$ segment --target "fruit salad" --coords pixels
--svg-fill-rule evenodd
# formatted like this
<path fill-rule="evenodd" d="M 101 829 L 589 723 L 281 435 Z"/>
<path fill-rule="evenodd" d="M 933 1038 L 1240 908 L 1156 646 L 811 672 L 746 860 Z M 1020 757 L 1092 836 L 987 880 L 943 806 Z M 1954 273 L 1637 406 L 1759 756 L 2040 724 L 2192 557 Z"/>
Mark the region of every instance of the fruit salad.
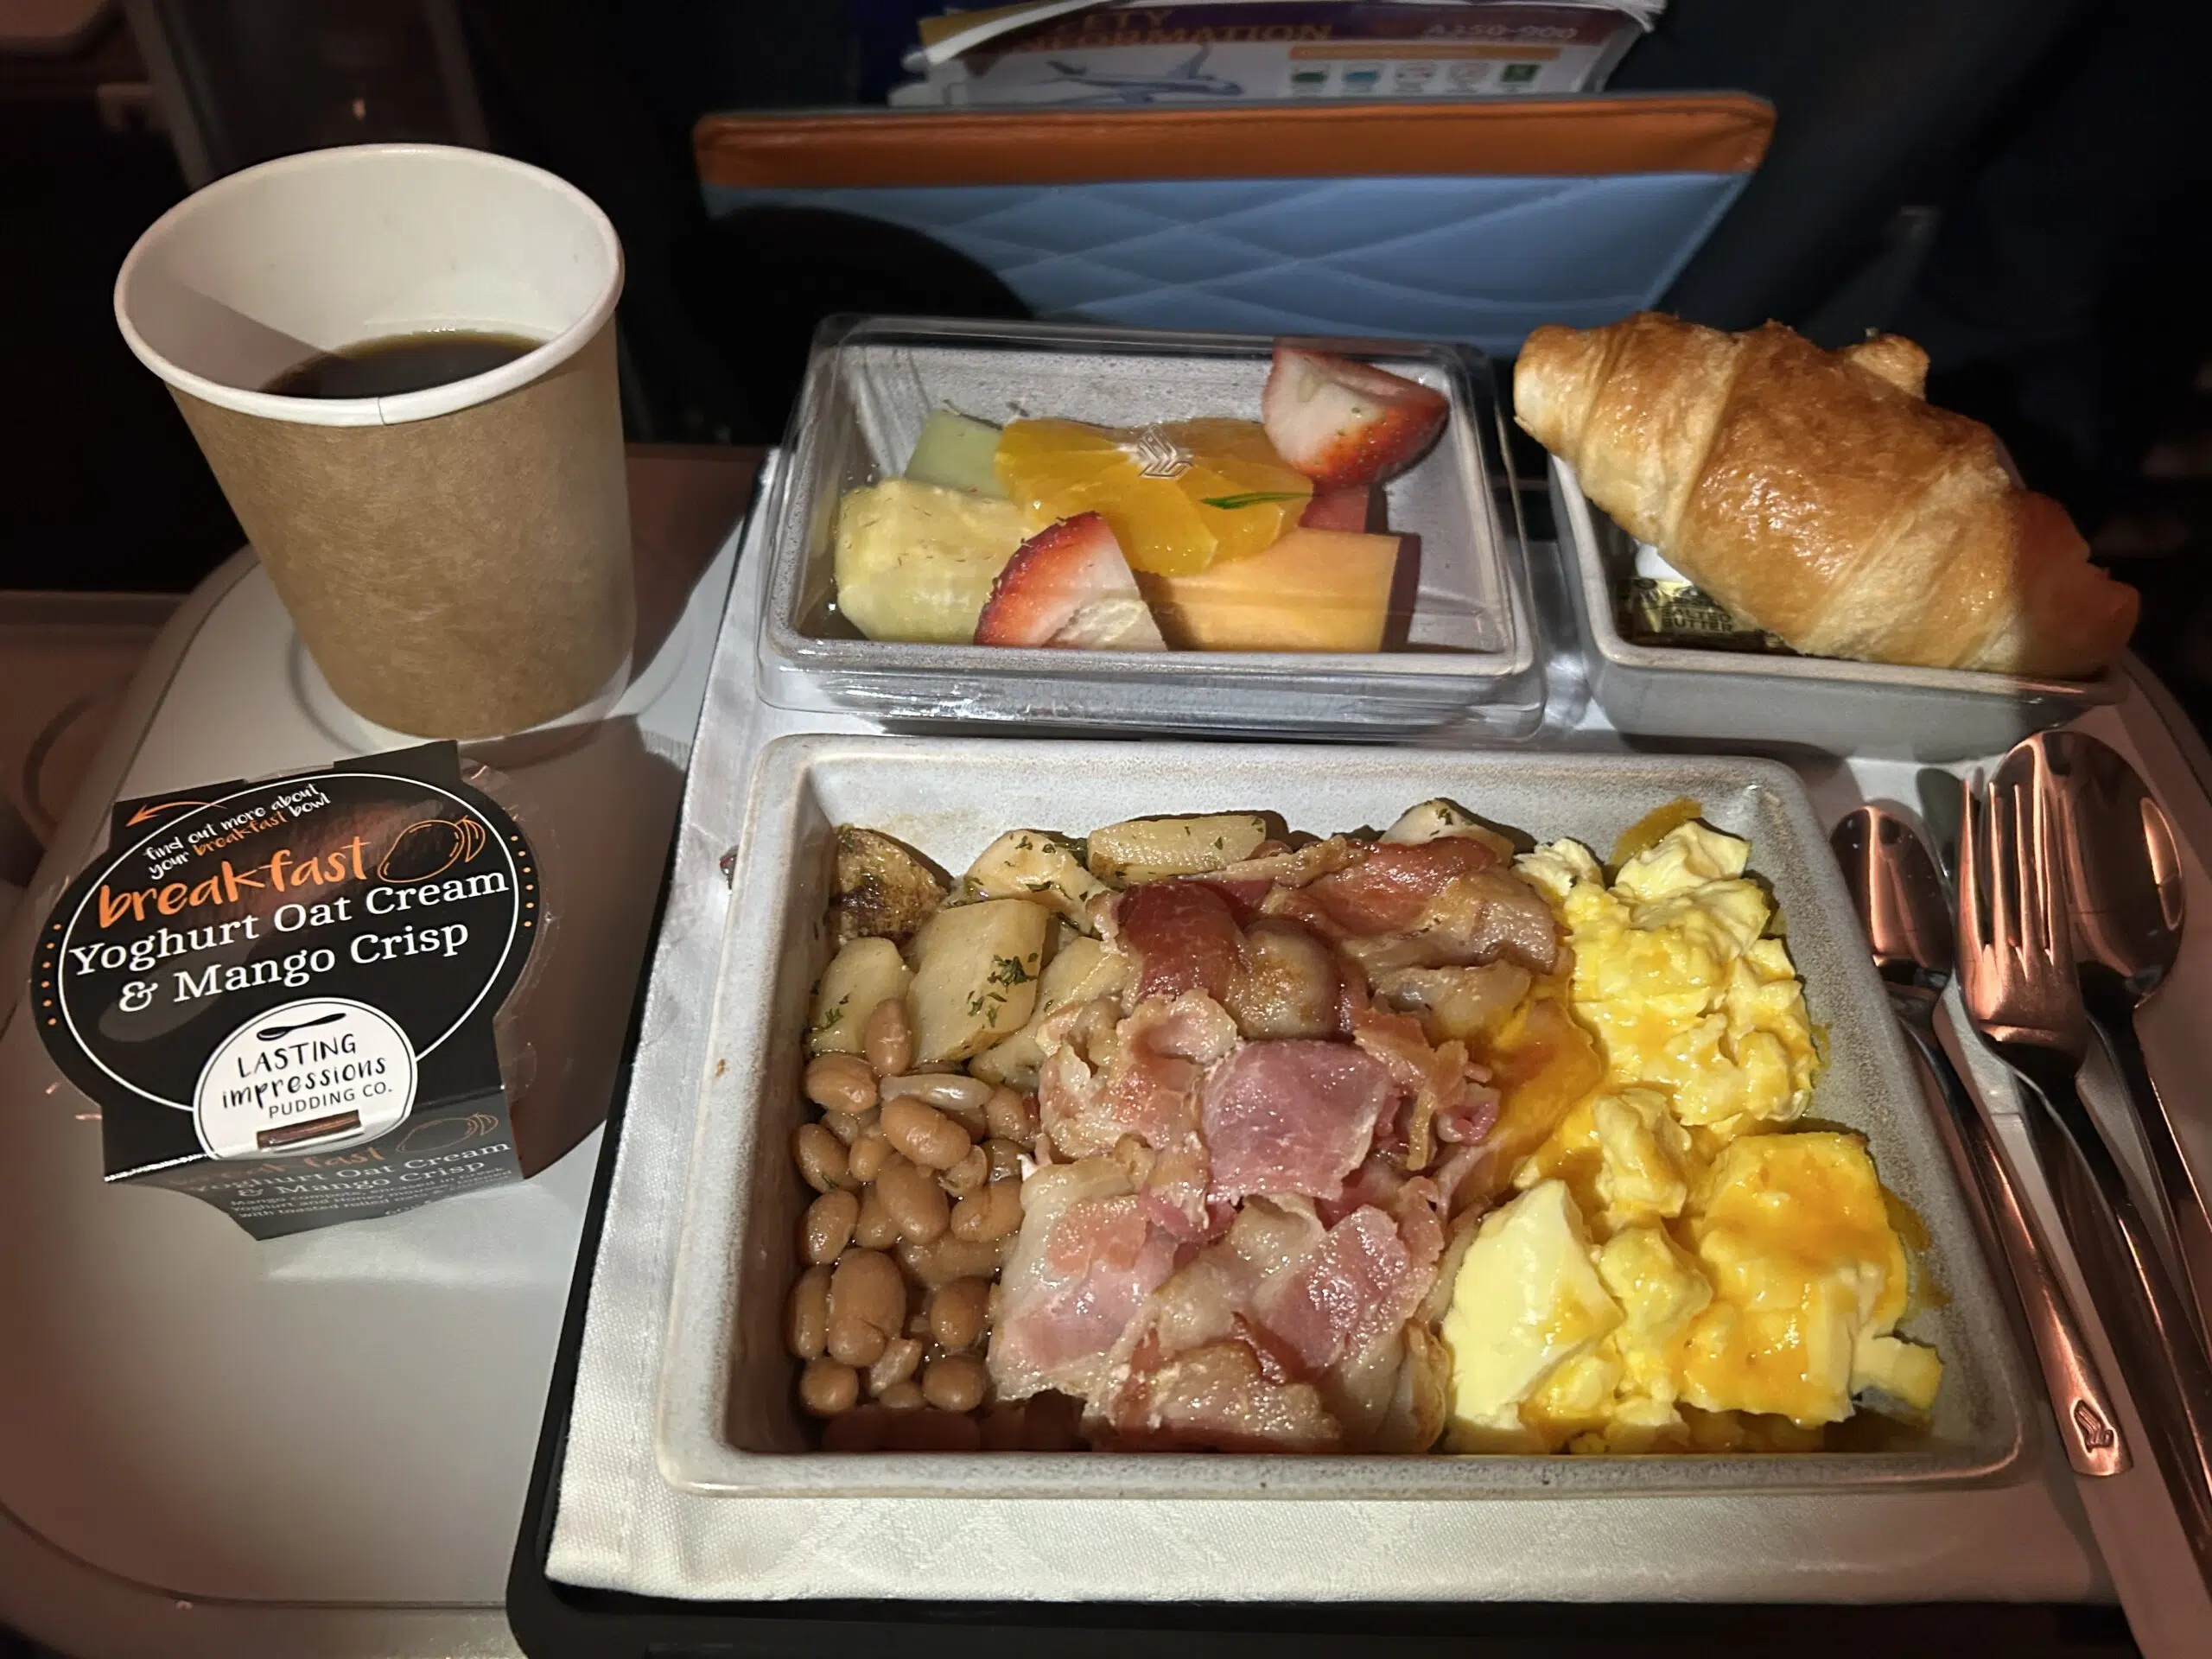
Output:
<path fill-rule="evenodd" d="M 837 608 L 867 638 L 885 641 L 1147 652 L 1171 650 L 1371 652 L 1384 647 L 1404 545 L 1387 527 L 1382 484 L 1419 461 L 1445 427 L 1449 403 L 1440 391 L 1369 365 L 1279 340 L 1261 402 L 1260 421 L 1219 416 L 1116 429 L 1063 418 L 1021 418 L 1000 427 L 947 410 L 931 414 L 903 475 L 849 491 L 840 504 L 835 551 Z"/>

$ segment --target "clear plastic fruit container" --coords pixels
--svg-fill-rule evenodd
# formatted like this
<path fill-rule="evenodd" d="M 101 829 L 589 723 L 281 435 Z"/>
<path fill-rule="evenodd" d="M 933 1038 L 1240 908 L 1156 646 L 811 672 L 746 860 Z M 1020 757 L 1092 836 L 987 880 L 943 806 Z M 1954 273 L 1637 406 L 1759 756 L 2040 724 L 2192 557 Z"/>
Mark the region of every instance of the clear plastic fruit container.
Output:
<path fill-rule="evenodd" d="M 865 715 L 902 727 L 1407 739 L 1446 731 L 1470 741 L 1524 741 L 1543 717 L 1544 685 L 1519 531 L 1500 521 L 1499 497 L 1510 500 L 1489 363 L 1467 347 L 1395 340 L 1315 339 L 1299 342 L 1371 364 L 1441 391 L 1450 405 L 1442 434 L 1416 463 L 1381 487 L 1388 531 L 1401 537 L 1378 650 L 1086 649 L 893 642 L 867 638 L 841 608 L 836 580 L 838 520 L 849 493 L 903 475 L 931 412 L 944 410 L 995 424 L 1052 418 L 1128 429 L 1141 462 L 1160 427 L 1224 417 L 1257 423 L 1275 341 L 1272 338 L 1071 325 L 833 318 L 817 337 L 774 486 L 766 503 L 770 561 L 759 636 L 759 688 L 764 701 L 783 709 Z M 1296 630 L 1306 588 L 1256 579 L 1281 567 L 1254 564 L 1211 597 L 1231 634 Z M 1307 543 L 1298 565 L 1336 601 L 1337 567 L 1373 551 L 1363 544 Z M 1150 575 L 1137 576 L 1156 613 L 1174 609 Z M 1237 607 L 1266 621 L 1242 628 Z M 1170 452 L 1166 467 L 1194 464 Z"/>

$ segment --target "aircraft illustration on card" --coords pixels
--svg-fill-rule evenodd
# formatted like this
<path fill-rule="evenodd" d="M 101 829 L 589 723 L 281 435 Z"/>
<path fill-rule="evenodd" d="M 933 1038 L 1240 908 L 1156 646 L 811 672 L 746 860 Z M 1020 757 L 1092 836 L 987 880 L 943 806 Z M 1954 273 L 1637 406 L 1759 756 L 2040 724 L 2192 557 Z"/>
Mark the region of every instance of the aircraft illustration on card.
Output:
<path fill-rule="evenodd" d="M 1201 47 L 1192 57 L 1158 75 L 1117 74 L 1092 72 L 1082 65 L 1057 59 L 1046 60 L 1056 75 L 1039 84 L 1046 86 L 1076 86 L 1093 89 L 1097 96 L 1062 100 L 1068 103 L 1147 104 L 1163 97 L 1202 96 L 1239 97 L 1244 90 L 1241 84 L 1220 76 L 1203 73 L 1203 65 L 1211 48 Z"/>

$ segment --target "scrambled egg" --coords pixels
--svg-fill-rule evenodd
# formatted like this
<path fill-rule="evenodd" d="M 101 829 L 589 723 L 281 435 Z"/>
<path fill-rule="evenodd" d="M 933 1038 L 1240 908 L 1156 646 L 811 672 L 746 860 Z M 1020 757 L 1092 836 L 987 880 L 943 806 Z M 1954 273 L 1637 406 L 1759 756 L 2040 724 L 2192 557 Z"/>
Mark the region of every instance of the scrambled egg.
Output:
<path fill-rule="evenodd" d="M 1452 1447 L 1461 1451 L 1533 1448 L 1535 1438 L 1519 1414 L 1519 1404 L 1563 1366 L 1588 1354 L 1624 1317 L 1598 1274 L 1580 1218 L 1562 1182 L 1547 1181 L 1486 1217 L 1460 1268 L 1441 1332 L 1452 1356 Z"/>
<path fill-rule="evenodd" d="M 1783 941 L 1764 937 L 1772 912 L 1764 892 L 1745 875 L 1749 843 L 1693 822 L 1681 826 L 1623 865 L 1611 887 L 1590 851 L 1574 842 L 1559 842 L 1518 860 L 1518 868 L 1554 901 L 1574 950 L 1573 1011 L 1603 1043 L 1613 1082 L 1651 1085 L 1667 1091 L 1678 1122 L 1732 1136 L 1760 1122 L 1786 1122 L 1803 1110 L 1818 1061 L 1799 983 Z"/>
<path fill-rule="evenodd" d="M 1641 1451 L 1815 1445 L 1819 1426 L 1849 1416 L 1856 1395 L 1876 1389 L 1910 1409 L 1929 1409 L 1942 1376 L 1939 1358 L 1894 1335 L 1909 1293 L 1909 1265 L 1864 1141 L 1844 1132 L 1781 1132 L 1808 1103 L 1820 1056 L 1801 987 L 1764 891 L 1745 874 L 1750 844 L 1691 821 L 1624 861 L 1611 882 L 1586 847 L 1562 841 L 1522 857 L 1516 868 L 1551 899 L 1573 950 L 1572 1012 L 1603 1047 L 1607 1075 L 1513 1172 L 1518 1196 L 1485 1217 L 1459 1262 L 1442 1333 L 1452 1356 L 1452 1450 Z"/>
<path fill-rule="evenodd" d="M 1703 1203 L 1686 1223 L 1697 1257 L 1714 1286 L 1714 1301 L 1687 1330 L 1681 1366 L 1683 1399 L 1707 1410 L 1736 1409 L 1783 1415 L 1803 1426 L 1848 1416 L 1855 1391 L 1878 1387 L 1925 1408 L 1941 1374 L 1932 1351 L 1907 1344 L 1890 1333 L 1904 1310 L 1909 1285 L 1904 1250 L 1891 1222 L 1871 1159 L 1859 1137 L 1831 1131 L 1746 1136 L 1726 1147 L 1714 1164 Z"/>

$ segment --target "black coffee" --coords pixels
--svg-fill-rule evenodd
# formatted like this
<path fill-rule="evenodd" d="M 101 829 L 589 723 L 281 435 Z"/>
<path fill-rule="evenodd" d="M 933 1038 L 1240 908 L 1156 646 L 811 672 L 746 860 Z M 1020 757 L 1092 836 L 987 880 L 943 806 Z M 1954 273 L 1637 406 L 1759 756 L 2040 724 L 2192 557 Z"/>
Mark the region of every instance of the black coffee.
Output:
<path fill-rule="evenodd" d="M 455 330 L 427 332 L 371 340 L 299 364 L 272 380 L 264 390 L 278 396 L 321 399 L 362 398 L 400 395 L 457 381 L 491 371 L 518 359 L 543 342 L 514 335 Z"/>

